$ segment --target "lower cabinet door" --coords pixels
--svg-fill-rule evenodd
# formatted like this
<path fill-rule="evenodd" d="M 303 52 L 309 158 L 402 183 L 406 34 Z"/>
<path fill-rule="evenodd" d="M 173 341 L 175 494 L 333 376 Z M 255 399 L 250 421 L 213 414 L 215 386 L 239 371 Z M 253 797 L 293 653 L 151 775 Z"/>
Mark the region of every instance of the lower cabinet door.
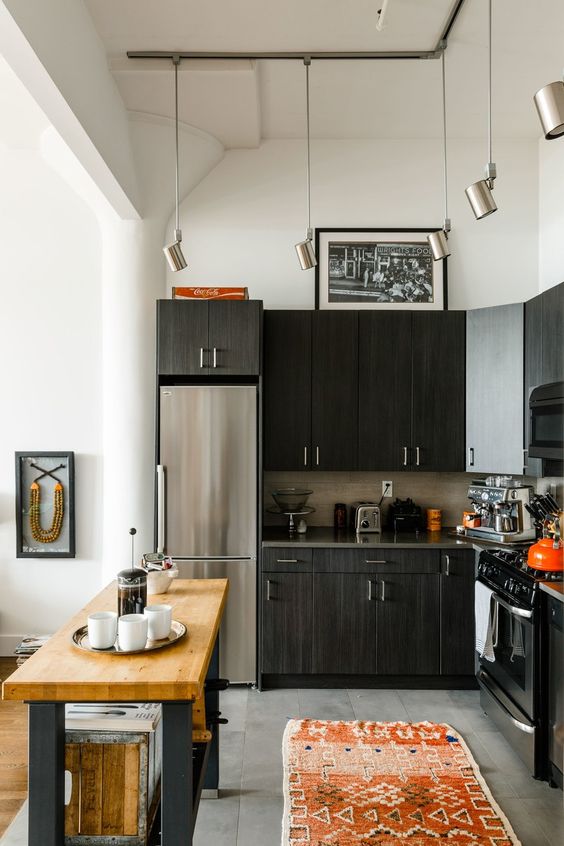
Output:
<path fill-rule="evenodd" d="M 377 630 L 378 652 L 378 675 L 398 674 L 405 675 L 439 674 L 440 635 L 439 614 L 439 574 L 403 574 L 378 575 L 378 619 Z"/>
<path fill-rule="evenodd" d="M 262 574 L 262 672 L 273 674 L 311 673 L 312 587 L 312 573 L 281 573 L 274 572 Z"/>
<path fill-rule="evenodd" d="M 441 629 L 441 675 L 473 675 L 475 671 L 475 633 L 474 610 L 475 568 L 475 550 L 454 550 L 441 554 L 441 611 L 440 615 Z"/>
<path fill-rule="evenodd" d="M 371 674 L 377 671 L 376 646 L 377 588 L 375 576 L 351 573 L 315 573 L 313 577 L 313 645 L 312 672 L 322 674 Z"/>

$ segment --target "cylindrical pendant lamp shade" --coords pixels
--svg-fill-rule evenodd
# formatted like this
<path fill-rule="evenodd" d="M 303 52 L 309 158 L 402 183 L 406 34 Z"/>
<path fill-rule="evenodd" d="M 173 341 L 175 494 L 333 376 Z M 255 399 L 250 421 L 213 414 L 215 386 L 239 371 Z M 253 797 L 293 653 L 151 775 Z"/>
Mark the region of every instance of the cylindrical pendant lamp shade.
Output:
<path fill-rule="evenodd" d="M 428 235 L 428 242 L 431 249 L 434 261 L 438 261 L 446 258 L 450 253 L 447 237 L 444 230 L 439 230 Z"/>
<path fill-rule="evenodd" d="M 564 82 L 560 81 L 556 81 L 541 88 L 534 96 L 534 100 L 546 140 L 551 140 L 564 134 Z"/>
<path fill-rule="evenodd" d="M 313 245 L 310 239 L 307 239 L 295 245 L 296 250 L 301 267 L 302 270 L 307 270 L 316 266 L 317 262 L 314 250 Z"/>
<path fill-rule="evenodd" d="M 186 268 L 187 263 L 183 254 L 180 242 L 176 241 L 162 248 L 171 271 L 178 271 Z"/>
<path fill-rule="evenodd" d="M 497 207 L 487 180 L 480 180 L 467 188 L 466 193 L 476 219 L 481 219 L 496 211 Z"/>

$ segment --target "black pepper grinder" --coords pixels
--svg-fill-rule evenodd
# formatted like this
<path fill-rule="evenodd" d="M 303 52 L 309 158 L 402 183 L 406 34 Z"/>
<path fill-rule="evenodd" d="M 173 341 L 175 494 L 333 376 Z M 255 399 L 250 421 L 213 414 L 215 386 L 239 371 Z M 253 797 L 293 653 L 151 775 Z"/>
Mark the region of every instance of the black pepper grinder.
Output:
<path fill-rule="evenodd" d="M 137 533 L 135 528 L 130 528 L 131 542 L 131 568 L 121 571 L 117 574 L 118 596 L 118 616 L 122 616 L 126 614 L 142 614 L 147 603 L 147 575 L 145 571 L 134 566 L 134 535 Z"/>

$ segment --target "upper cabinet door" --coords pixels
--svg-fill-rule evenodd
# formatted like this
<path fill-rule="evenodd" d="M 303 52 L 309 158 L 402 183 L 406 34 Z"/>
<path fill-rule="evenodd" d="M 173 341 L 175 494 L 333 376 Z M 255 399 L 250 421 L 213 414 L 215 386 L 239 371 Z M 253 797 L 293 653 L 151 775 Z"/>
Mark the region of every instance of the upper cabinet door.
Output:
<path fill-rule="evenodd" d="M 467 324 L 466 396 L 467 400 L 466 461 L 466 472 L 522 474 L 524 465 L 523 448 L 522 386 L 523 378 L 524 306 L 520 303 L 468 311 Z"/>
<path fill-rule="evenodd" d="M 530 430 L 529 399 L 531 389 L 543 383 L 542 372 L 543 355 L 542 350 L 542 323 L 543 295 L 539 295 L 525 303 L 525 323 L 524 330 L 525 362 L 523 408 L 525 424 L 524 428 L 525 432 L 524 449 L 528 450 Z M 542 459 L 528 457 L 528 451 L 527 455 L 525 470 L 527 475 L 538 477 L 542 476 Z"/>
<path fill-rule="evenodd" d="M 564 357 L 562 352 L 564 344 L 564 282 L 543 292 L 542 296 L 542 384 L 564 380 Z"/>
<path fill-rule="evenodd" d="M 314 311 L 312 315 L 313 338 L 312 381 L 312 469 L 327 470 L 355 470 L 357 465 L 358 425 L 358 313 L 354 311 Z"/>
<path fill-rule="evenodd" d="M 166 300 L 158 300 L 157 305 L 157 367 L 159 375 L 183 376 L 188 375 L 208 375 L 209 352 L 208 337 L 208 301 Z"/>
<path fill-rule="evenodd" d="M 367 312 L 359 313 L 359 439 L 358 468 L 362 470 L 399 470 L 408 466 L 411 460 L 411 400 L 412 366 L 411 312 Z"/>
<path fill-rule="evenodd" d="M 302 470 L 311 467 L 311 311 L 275 311 L 265 310 L 264 317 L 264 445 L 263 459 L 265 470 Z"/>
<path fill-rule="evenodd" d="M 465 365 L 465 312 L 450 311 L 434 312 L 413 312 L 413 346 L 412 351 L 413 373 L 412 437 L 413 457 L 412 466 L 423 471 L 462 471 L 464 467 L 465 397 L 463 372 Z"/>
<path fill-rule="evenodd" d="M 258 301 L 209 301 L 209 373 L 214 376 L 258 376 L 260 371 L 260 352 L 262 303 Z"/>

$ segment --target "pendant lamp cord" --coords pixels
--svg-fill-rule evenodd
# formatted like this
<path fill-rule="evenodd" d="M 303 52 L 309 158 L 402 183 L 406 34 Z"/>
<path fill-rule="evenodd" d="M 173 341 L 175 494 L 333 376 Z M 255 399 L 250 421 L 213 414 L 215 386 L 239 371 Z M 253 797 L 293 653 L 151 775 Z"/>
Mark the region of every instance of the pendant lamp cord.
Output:
<path fill-rule="evenodd" d="M 311 63 L 311 58 L 305 56 L 303 60 L 306 71 L 306 124 L 307 146 L 307 166 L 306 171 L 307 175 L 306 179 L 307 183 L 307 216 L 308 220 L 307 237 L 311 240 L 311 202 L 310 179 L 310 113 L 309 80 L 309 70 Z"/>
<path fill-rule="evenodd" d="M 175 139 L 176 161 L 175 184 L 175 202 L 176 206 L 175 229 L 176 231 L 175 236 L 178 241 L 182 238 L 177 235 L 180 231 L 179 222 L 179 133 L 178 110 L 178 67 L 180 63 L 180 56 L 174 55 L 173 60 L 175 75 Z"/>
<path fill-rule="evenodd" d="M 441 56 L 442 86 L 443 125 L 443 154 L 444 176 L 444 190 L 445 212 L 445 232 L 450 225 L 448 214 L 448 192 L 447 169 L 447 125 L 446 102 L 446 84 L 445 61 L 445 49 L 443 49 Z"/>
<path fill-rule="evenodd" d="M 488 161 L 490 164 L 493 160 L 492 155 L 492 4 L 491 0 L 488 0 L 488 85 Z"/>

